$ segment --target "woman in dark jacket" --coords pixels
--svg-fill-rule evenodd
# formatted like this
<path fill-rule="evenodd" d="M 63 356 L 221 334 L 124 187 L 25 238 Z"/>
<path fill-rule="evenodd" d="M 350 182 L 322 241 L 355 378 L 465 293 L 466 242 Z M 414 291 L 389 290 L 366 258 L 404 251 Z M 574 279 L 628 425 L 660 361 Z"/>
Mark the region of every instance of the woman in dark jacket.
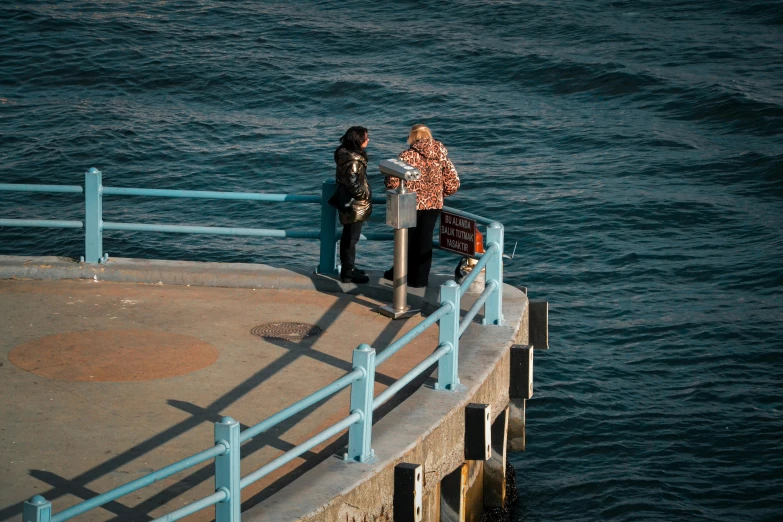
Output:
<path fill-rule="evenodd" d="M 370 217 L 372 210 L 371 191 L 366 174 L 368 160 L 365 150 L 369 142 L 368 130 L 360 126 L 355 126 L 348 129 L 340 139 L 341 144 L 334 153 L 337 189 L 330 203 L 334 204 L 338 210 L 340 221 L 343 227 L 340 243 L 341 278 L 342 282 L 367 283 L 369 279 L 364 272 L 355 267 L 356 245 L 360 238 L 362 223 Z"/>

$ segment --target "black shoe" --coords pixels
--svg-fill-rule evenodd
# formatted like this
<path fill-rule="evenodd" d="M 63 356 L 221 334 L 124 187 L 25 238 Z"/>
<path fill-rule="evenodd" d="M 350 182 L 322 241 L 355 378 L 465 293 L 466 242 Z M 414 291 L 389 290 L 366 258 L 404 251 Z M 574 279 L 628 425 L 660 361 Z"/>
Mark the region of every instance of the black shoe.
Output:
<path fill-rule="evenodd" d="M 369 277 L 362 273 L 358 270 L 354 268 L 349 269 L 341 272 L 341 281 L 344 283 L 348 283 L 363 284 L 369 282 Z"/>
<path fill-rule="evenodd" d="M 383 278 L 388 280 L 393 281 L 393 267 L 384 272 L 383 277 Z"/>

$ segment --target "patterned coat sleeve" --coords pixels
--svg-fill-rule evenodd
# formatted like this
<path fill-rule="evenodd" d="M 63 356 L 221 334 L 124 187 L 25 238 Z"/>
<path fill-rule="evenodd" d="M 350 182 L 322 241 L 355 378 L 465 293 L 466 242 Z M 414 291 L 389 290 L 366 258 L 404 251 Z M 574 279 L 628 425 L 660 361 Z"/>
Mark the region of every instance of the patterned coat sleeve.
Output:
<path fill-rule="evenodd" d="M 457 192 L 460 186 L 460 181 L 458 173 L 453 164 L 447 156 L 443 164 L 443 196 L 449 196 Z"/>

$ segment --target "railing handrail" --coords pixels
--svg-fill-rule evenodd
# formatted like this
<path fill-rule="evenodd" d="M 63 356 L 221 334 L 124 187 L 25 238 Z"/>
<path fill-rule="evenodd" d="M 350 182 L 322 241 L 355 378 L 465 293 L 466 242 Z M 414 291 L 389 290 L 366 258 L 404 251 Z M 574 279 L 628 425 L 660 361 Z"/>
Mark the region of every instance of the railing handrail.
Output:
<path fill-rule="evenodd" d="M 82 502 L 64 510 L 52 516 L 52 522 L 62 522 L 90 510 L 103 505 L 118 498 L 158 481 L 214 458 L 227 452 L 228 448 L 223 444 L 217 444 L 212 447 L 178 461 L 158 470 Z"/>
<path fill-rule="evenodd" d="M 396 381 L 385 390 L 373 399 L 373 410 L 377 409 L 403 388 L 427 369 L 435 363 L 439 361 L 441 357 L 453 349 L 453 346 L 447 343 L 441 343 L 433 353 Z"/>
<path fill-rule="evenodd" d="M 206 226 L 180 225 L 170 225 L 135 223 L 107 222 L 103 221 L 103 230 L 134 231 L 181 233 L 215 235 L 247 236 L 264 237 L 317 239 L 321 236 L 319 230 L 294 230 L 274 229 Z"/>
<path fill-rule="evenodd" d="M 459 335 L 462 335 L 478 312 L 497 288 L 498 284 L 496 280 L 491 280 L 485 283 L 485 288 L 468 311 L 465 314 L 459 326 Z"/>
<path fill-rule="evenodd" d="M 498 252 L 500 247 L 496 244 L 490 244 L 485 253 L 472 268 L 470 273 L 465 278 L 460 285 L 460 295 L 464 295 L 475 280 L 483 268 L 487 265 L 493 254 Z"/>
<path fill-rule="evenodd" d="M 82 186 L 74 185 L 58 185 L 36 184 L 0 184 L 0 191 L 36 192 L 53 193 L 83 193 L 84 191 Z"/>
<path fill-rule="evenodd" d="M 17 226 L 28 227 L 51 228 L 72 228 L 79 229 L 84 228 L 84 224 L 82 221 L 72 220 L 34 220 L 12 219 L 0 219 L 0 226 Z"/>
<path fill-rule="evenodd" d="M 244 442 L 262 433 L 312 405 L 342 390 L 360 378 L 362 374 L 361 370 L 355 369 L 328 385 L 320 389 L 281 411 L 256 424 L 244 430 L 240 436 L 240 442 Z"/>
<path fill-rule="evenodd" d="M 285 464 L 335 435 L 354 424 L 361 418 L 361 414 L 354 411 L 349 416 L 297 446 L 265 465 L 244 477 L 240 483 L 240 488 L 243 489 Z"/>
<path fill-rule="evenodd" d="M 385 348 L 381 353 L 377 355 L 376 362 L 377 367 L 392 356 L 404 346 L 417 337 L 433 324 L 439 320 L 454 307 L 449 302 L 448 306 L 441 306 L 421 322 L 405 334 Z"/>
<path fill-rule="evenodd" d="M 317 195 L 285 194 L 242 192 L 205 191 L 191 190 L 161 189 L 154 189 L 102 186 L 103 195 L 164 197 L 173 198 L 208 199 L 240 200 L 249 201 L 282 202 L 321 203 L 321 198 Z"/>
<path fill-rule="evenodd" d="M 152 520 L 151 522 L 172 522 L 178 520 L 203 509 L 230 499 L 231 493 L 223 487 L 218 489 L 215 493 L 185 506 L 163 516 Z"/>
<path fill-rule="evenodd" d="M 25 503 L 25 520 L 61 522 L 98 507 L 153 483 L 214 458 L 217 492 L 152 521 L 175 521 L 206 507 L 217 505 L 216 522 L 238 522 L 242 489 L 348 428 L 349 441 L 346 459 L 361 462 L 369 460 L 375 452 L 370 448 L 373 412 L 434 364 L 439 367 L 436 389 L 459 390 L 458 368 L 459 339 L 480 309 L 485 306 L 485 320 L 492 324 L 502 324 L 502 261 L 503 227 L 495 221 L 451 207 L 443 207 L 448 211 L 487 225 L 487 249 L 460 286 L 450 280 L 441 286 L 441 306 L 378 354 L 369 345 L 361 345 L 353 352 L 353 369 L 333 382 L 243 431 L 239 430 L 239 423 L 227 417 L 215 425 L 215 446 L 202 451 L 55 514 L 51 514 L 51 503 L 38 495 Z M 0 184 L 0 191 L 85 193 L 85 221 L 0 219 L 0 226 L 85 228 L 86 262 L 99 262 L 105 259 L 102 250 L 102 230 L 124 230 L 321 239 L 321 272 L 334 272 L 336 211 L 326 203 L 335 189 L 332 181 L 325 182 L 320 196 L 308 195 L 104 187 L 98 169 L 90 169 L 85 175 L 85 186 L 55 185 Z M 102 220 L 102 200 L 103 196 L 139 196 L 307 203 L 321 203 L 321 230 L 287 230 L 107 222 Z M 309 407 L 351 386 L 350 415 L 245 476 L 240 478 L 240 445 Z M 439 326 L 439 344 L 432 353 L 379 394 L 374 396 L 375 369 L 437 322 Z M 485 289 L 460 321 L 460 300 L 483 268 L 487 270 Z M 392 234 L 366 234 L 363 239 L 391 239 Z M 374 202 L 383 203 L 383 198 L 373 198 Z"/>

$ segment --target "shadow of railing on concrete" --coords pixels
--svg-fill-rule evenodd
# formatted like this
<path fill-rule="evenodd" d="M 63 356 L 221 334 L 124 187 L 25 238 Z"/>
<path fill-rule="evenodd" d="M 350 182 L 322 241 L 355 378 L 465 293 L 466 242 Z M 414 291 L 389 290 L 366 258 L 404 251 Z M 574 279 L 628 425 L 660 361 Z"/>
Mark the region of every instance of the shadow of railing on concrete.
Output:
<path fill-rule="evenodd" d="M 284 355 L 260 370 L 206 407 L 202 407 L 174 399 L 167 400 L 168 404 L 190 414 L 188 418 L 95 467 L 71 479 L 43 470 L 29 470 L 30 475 L 53 488 L 39 494 L 51 501 L 70 494 L 84 501 L 101 494 L 86 486 L 166 443 L 171 441 L 206 422 L 213 423 L 220 420 L 225 409 L 303 356 L 345 371 L 352 370 L 351 362 L 312 349 L 318 338 L 298 343 L 279 340 L 268 341 L 289 351 Z M 111 521 L 147 521 L 153 519 L 149 512 L 173 500 L 186 490 L 214 477 L 214 466 L 205 465 L 155 494 L 136 506 L 130 507 L 116 500 L 100 506 L 116 516 Z M 316 410 L 332 397 L 328 397 L 279 424 L 269 431 L 253 438 L 242 446 L 243 459 L 268 446 L 284 452 L 292 449 L 295 445 L 281 439 L 275 434 L 283 433 Z M 271 484 L 247 502 L 254 505 L 289 483 L 345 446 L 347 439 L 346 433 L 317 453 L 309 451 L 300 456 L 305 462 Z M 341 296 L 315 324 L 325 331 L 331 327 L 354 299 Z M 402 320 L 388 324 L 375 338 L 372 345 L 387 345 L 397 336 L 405 325 Z M 0 509 L 0 521 L 8 520 L 20 514 L 23 501 Z M 376 381 L 388 386 L 396 380 L 392 377 L 376 371 Z M 404 396 L 383 406 L 386 412 L 404 400 Z M 385 413 L 379 410 L 378 419 Z M 410 383 L 411 393 L 416 388 Z"/>

